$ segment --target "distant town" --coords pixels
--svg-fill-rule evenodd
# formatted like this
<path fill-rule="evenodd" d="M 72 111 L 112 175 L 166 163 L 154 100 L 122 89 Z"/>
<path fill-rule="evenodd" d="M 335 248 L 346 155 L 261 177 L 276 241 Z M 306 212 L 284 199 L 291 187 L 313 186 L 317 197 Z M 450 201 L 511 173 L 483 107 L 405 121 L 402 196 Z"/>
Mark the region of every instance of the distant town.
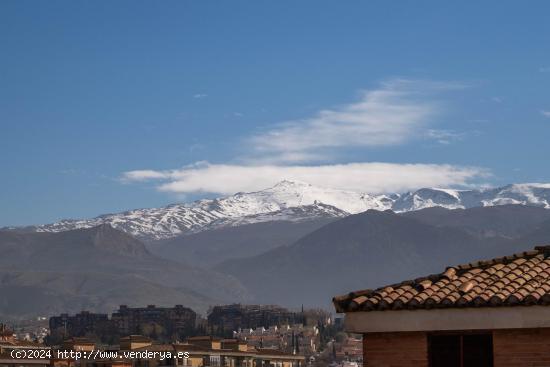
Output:
<path fill-rule="evenodd" d="M 212 307 L 205 318 L 189 308 L 178 304 L 173 307 L 159 307 L 152 305 L 133 307 L 122 305 L 110 315 L 85 311 L 74 314 L 64 313 L 47 318 L 41 317 L 33 321 L 1 324 L 0 343 L 0 366 L 45 366 L 68 367 L 74 366 L 109 367 L 113 366 L 130 367 L 188 366 L 193 367 L 260 367 L 345 366 L 354 367 L 362 364 L 362 344 L 360 336 L 348 334 L 343 331 L 342 318 L 336 318 L 329 312 L 319 309 L 303 309 L 296 311 L 273 305 L 256 305 L 231 304 Z"/>

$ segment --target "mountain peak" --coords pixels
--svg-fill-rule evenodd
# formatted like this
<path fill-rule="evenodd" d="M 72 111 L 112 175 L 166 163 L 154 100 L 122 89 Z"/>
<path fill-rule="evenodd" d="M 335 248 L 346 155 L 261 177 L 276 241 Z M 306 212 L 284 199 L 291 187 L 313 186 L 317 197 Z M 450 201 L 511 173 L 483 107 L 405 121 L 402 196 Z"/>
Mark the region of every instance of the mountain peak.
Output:
<path fill-rule="evenodd" d="M 390 209 L 396 212 L 406 212 L 437 206 L 449 209 L 463 209 L 475 207 L 514 204 L 534 206 L 550 209 L 550 184 L 514 184 L 501 187 L 470 190 L 458 190 L 439 188 L 424 188 L 403 194 L 383 195 L 371 195 L 366 193 L 314 186 L 303 181 L 284 179 L 268 189 L 253 192 L 237 194 L 212 200 L 206 199 L 183 205 L 174 205 L 158 208 L 132 210 L 121 213 L 103 215 L 92 219 L 76 220 L 67 220 L 36 227 L 36 231 L 49 232 L 57 232 L 82 228 L 88 228 L 108 223 L 117 230 L 121 230 L 133 236 L 148 240 L 164 239 L 188 233 L 196 233 L 211 228 L 212 224 L 218 228 L 232 225 L 246 219 L 247 223 L 280 220 L 283 214 L 292 212 L 293 221 L 311 217 L 312 210 L 306 210 L 305 207 L 324 203 L 326 207 L 320 206 L 313 211 L 323 216 L 340 216 L 344 213 L 355 214 L 371 209 L 382 211 Z M 104 232 L 109 232 L 109 227 L 103 227 Z M 293 208 L 305 209 L 285 211 Z"/>
<path fill-rule="evenodd" d="M 277 188 L 301 188 L 312 187 L 312 185 L 308 183 L 302 181 L 294 180 L 290 180 L 284 179 L 275 184 L 272 188 L 274 189 Z"/>
<path fill-rule="evenodd" d="M 143 243 L 124 232 L 115 228 L 109 223 L 103 223 L 101 224 L 87 229 L 73 231 L 77 235 L 81 235 L 87 233 L 90 235 L 90 242 L 96 249 L 111 252 L 118 255 L 134 257 L 140 257 L 149 256 L 150 254 Z"/>

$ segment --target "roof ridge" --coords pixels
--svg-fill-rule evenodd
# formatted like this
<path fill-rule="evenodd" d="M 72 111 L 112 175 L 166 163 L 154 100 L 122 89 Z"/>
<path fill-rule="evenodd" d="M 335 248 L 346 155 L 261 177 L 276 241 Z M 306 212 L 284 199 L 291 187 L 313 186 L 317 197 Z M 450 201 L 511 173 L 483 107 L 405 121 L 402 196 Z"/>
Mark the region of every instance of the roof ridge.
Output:
<path fill-rule="evenodd" d="M 497 264 L 507 264 L 515 260 L 522 258 L 530 259 L 538 255 L 543 254 L 545 258 L 550 257 L 550 245 L 543 245 L 539 246 L 535 246 L 533 250 L 524 251 L 505 256 L 498 257 L 486 260 L 478 260 L 473 262 L 446 267 L 444 272 L 432 274 L 425 276 L 416 278 L 413 280 L 407 280 L 384 286 L 377 288 L 372 291 L 373 293 L 387 288 L 394 288 L 405 285 L 416 285 L 426 280 L 434 282 L 443 278 L 447 278 L 451 280 L 458 277 L 466 272 L 475 268 L 480 268 L 484 270 Z M 454 269 L 456 273 L 452 276 L 448 274 L 449 269 Z M 359 292 L 352 292 L 358 295 Z"/>
<path fill-rule="evenodd" d="M 534 250 L 520 252 L 505 256 L 485 260 L 481 260 L 459 265 L 446 267 L 444 272 L 429 275 L 384 286 L 374 289 L 366 289 L 349 293 L 345 295 L 334 297 L 333 301 L 338 312 L 343 312 L 344 309 L 351 311 L 364 307 L 363 302 L 366 306 L 372 301 L 371 297 L 379 298 L 381 305 L 386 297 L 397 289 L 402 288 L 412 289 L 417 292 L 422 292 L 436 283 L 442 281 L 453 282 L 467 273 L 475 272 L 477 268 L 479 273 L 484 272 L 490 268 L 501 264 L 505 266 L 521 259 L 527 261 L 538 256 L 543 255 L 543 260 L 550 257 L 550 245 L 541 245 L 534 247 Z M 467 293 L 467 287 L 459 291 L 463 293 Z"/>

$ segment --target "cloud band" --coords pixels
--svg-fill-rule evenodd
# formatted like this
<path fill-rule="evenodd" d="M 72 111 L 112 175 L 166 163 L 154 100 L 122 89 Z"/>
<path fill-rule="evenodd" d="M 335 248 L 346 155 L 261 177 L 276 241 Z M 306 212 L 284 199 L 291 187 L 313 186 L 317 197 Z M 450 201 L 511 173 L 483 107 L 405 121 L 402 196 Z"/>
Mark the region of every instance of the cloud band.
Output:
<path fill-rule="evenodd" d="M 371 193 L 402 192 L 423 187 L 443 186 L 448 187 L 468 186 L 475 181 L 490 175 L 484 168 L 458 166 L 443 164 L 404 164 L 371 162 L 367 163 L 353 163 L 309 166 L 305 165 L 291 166 L 269 165 L 257 165 L 253 166 L 243 165 L 215 164 L 201 162 L 178 170 L 161 171 L 143 170 L 125 172 L 122 177 L 126 181 L 154 181 L 158 183 L 157 188 L 162 191 L 176 193 L 208 193 L 231 194 L 241 191 L 254 191 L 267 188 L 284 179 L 303 181 L 317 186 L 350 190 Z"/>

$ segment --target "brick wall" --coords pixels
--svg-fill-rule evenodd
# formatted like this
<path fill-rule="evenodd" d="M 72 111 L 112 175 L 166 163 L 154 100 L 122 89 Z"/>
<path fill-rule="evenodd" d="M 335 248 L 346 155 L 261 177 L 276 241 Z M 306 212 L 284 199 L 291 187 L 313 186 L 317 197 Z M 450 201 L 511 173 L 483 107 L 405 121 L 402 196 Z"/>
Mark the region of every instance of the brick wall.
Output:
<path fill-rule="evenodd" d="M 363 335 L 364 357 L 364 367 L 428 367 L 427 337 L 425 333 L 421 332 L 415 332 L 407 333 L 404 332 L 400 333 L 376 333 Z"/>
<path fill-rule="evenodd" d="M 535 367 L 550 366 L 550 328 L 542 329 L 495 330 L 493 333 L 493 343 L 494 367 Z"/>

